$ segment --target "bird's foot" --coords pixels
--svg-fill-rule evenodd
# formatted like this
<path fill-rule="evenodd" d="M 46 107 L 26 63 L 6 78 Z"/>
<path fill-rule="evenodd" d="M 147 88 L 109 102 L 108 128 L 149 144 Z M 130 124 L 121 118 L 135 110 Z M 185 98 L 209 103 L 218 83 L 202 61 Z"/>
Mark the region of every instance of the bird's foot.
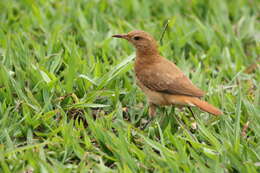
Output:
<path fill-rule="evenodd" d="M 141 131 L 142 130 L 146 129 L 147 126 L 151 124 L 154 118 L 152 117 L 151 117 L 146 121 L 148 122 L 144 122 L 146 123 L 142 126 L 144 127 L 141 127 Z"/>

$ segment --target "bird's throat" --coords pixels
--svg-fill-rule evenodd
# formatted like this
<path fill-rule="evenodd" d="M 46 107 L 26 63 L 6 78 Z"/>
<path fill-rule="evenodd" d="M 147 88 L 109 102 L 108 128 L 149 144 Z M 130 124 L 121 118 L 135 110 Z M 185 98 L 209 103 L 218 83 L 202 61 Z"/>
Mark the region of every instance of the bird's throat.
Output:
<path fill-rule="evenodd" d="M 158 55 L 159 57 L 159 53 L 157 49 L 149 49 L 141 48 L 137 48 L 136 52 L 136 56 L 137 58 L 146 59 L 150 59 L 150 60 L 157 57 Z"/>

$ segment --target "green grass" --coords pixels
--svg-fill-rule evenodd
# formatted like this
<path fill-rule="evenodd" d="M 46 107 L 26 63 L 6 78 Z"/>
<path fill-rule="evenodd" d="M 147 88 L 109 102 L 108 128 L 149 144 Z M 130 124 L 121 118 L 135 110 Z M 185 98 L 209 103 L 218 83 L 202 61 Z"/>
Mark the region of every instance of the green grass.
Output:
<path fill-rule="evenodd" d="M 29 171 L 42 172 L 155 172 L 260 172 L 260 70 L 259 66 L 260 44 L 260 0 L 221 0 L 217 1 L 201 0 L 176 0 L 172 1 L 158 0 L 123 0 L 119 1 L 113 0 L 55 0 L 46 1 L 20 0 L 0 0 L 0 7 L 0 172 L 8 173 Z M 146 130 L 140 130 L 141 125 L 148 115 L 145 95 L 136 87 L 133 70 L 134 48 L 125 41 L 111 38 L 113 34 L 125 33 L 135 29 L 146 30 L 159 40 L 166 20 L 170 20 L 168 28 L 163 39 L 163 44 L 160 48 L 161 54 L 177 64 L 192 80 L 196 85 L 208 93 L 204 99 L 223 110 L 225 115 L 215 118 L 195 108 L 196 120 L 193 119 L 187 110 L 182 112 L 169 107 L 159 109 L 157 119 Z M 242 136 L 243 128 L 248 121 L 250 126 L 245 132 L 247 136 Z M 197 123 L 197 129 L 192 129 L 192 123 Z"/>

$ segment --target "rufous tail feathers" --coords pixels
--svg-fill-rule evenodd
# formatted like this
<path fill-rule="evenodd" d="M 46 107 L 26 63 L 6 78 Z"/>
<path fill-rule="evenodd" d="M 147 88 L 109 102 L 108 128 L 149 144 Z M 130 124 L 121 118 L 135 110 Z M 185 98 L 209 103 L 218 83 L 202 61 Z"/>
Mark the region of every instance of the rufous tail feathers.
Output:
<path fill-rule="evenodd" d="M 194 98 L 190 98 L 189 101 L 196 106 L 202 110 L 214 115 L 218 116 L 219 115 L 223 114 L 219 109 L 210 104 L 205 101 L 198 99 L 200 98 L 192 97 Z"/>

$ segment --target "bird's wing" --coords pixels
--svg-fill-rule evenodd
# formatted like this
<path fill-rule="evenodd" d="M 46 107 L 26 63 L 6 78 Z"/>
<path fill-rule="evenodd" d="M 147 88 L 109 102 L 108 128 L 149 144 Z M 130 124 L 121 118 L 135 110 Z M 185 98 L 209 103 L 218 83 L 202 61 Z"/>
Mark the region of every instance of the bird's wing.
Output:
<path fill-rule="evenodd" d="M 176 65 L 171 62 L 167 60 L 163 60 L 162 62 L 151 65 L 149 68 L 144 68 L 138 72 L 137 77 L 140 82 L 145 86 L 151 90 L 155 91 L 160 92 L 171 94 L 185 95 L 198 97 L 202 97 L 205 93 L 200 89 L 195 86 Z"/>

